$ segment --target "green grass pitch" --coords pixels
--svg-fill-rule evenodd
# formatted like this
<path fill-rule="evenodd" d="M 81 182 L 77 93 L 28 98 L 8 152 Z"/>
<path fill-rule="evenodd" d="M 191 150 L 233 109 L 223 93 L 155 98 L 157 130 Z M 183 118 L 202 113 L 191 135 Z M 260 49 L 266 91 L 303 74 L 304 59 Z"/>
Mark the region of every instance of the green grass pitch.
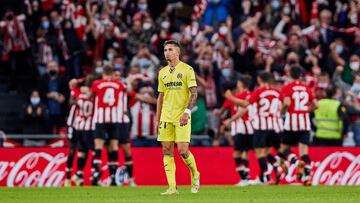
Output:
<path fill-rule="evenodd" d="M 200 193 L 196 194 L 191 194 L 190 187 L 181 186 L 179 189 L 180 194 L 172 196 L 160 196 L 160 192 L 165 191 L 166 187 L 138 187 L 134 188 L 124 187 L 82 187 L 60 188 L 0 188 L 0 203 L 55 203 L 59 202 L 80 203 L 116 203 L 129 202 L 133 203 L 140 202 L 147 202 L 151 203 L 162 202 L 170 203 L 171 202 L 181 202 L 185 203 L 200 202 L 204 203 L 211 202 L 219 202 L 223 203 L 228 202 L 249 202 L 254 203 L 258 202 L 277 203 L 294 203 L 298 202 L 305 203 L 311 202 L 320 203 L 345 202 L 344 203 L 360 202 L 360 186 L 315 186 L 311 187 L 295 186 L 256 186 L 244 187 L 222 186 L 205 186 L 201 188 Z"/>

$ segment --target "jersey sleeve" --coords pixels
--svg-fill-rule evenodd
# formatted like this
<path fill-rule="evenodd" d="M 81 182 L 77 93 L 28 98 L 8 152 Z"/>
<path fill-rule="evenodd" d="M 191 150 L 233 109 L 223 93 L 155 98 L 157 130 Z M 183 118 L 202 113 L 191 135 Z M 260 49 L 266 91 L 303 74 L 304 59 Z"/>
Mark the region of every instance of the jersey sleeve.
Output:
<path fill-rule="evenodd" d="M 97 81 L 93 82 L 93 83 L 91 87 L 91 92 L 96 93 L 98 90 L 98 81 Z"/>
<path fill-rule="evenodd" d="M 251 104 L 253 104 L 257 102 L 259 97 L 258 91 L 253 91 L 255 92 L 252 92 L 249 98 L 250 105 Z"/>
<path fill-rule="evenodd" d="M 286 87 L 288 86 L 283 86 L 280 90 L 281 100 L 282 100 L 286 97 L 291 97 L 291 91 L 290 93 L 289 88 Z"/>
<path fill-rule="evenodd" d="M 187 82 L 188 88 L 197 86 L 195 73 L 193 69 L 193 68 L 190 67 L 188 71 L 187 80 Z"/>
<path fill-rule="evenodd" d="M 158 78 L 158 92 L 163 92 L 161 93 L 165 92 L 165 86 L 162 78 L 163 76 L 162 72 L 160 72 Z"/>
<path fill-rule="evenodd" d="M 222 107 L 222 109 L 230 109 L 232 105 L 232 102 L 230 100 L 226 99 L 223 104 Z"/>

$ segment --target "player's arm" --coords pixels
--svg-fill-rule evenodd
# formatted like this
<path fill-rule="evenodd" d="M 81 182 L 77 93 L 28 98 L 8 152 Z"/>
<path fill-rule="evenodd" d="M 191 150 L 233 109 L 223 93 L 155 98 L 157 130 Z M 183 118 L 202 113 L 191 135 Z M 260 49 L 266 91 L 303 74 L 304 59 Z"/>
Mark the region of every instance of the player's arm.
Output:
<path fill-rule="evenodd" d="M 191 109 L 190 110 L 196 105 L 197 97 L 198 97 L 197 88 L 198 87 L 194 86 L 189 88 L 190 92 L 190 97 L 189 102 L 187 106 L 187 109 Z"/>
<path fill-rule="evenodd" d="M 291 103 L 291 98 L 289 97 L 284 97 L 283 102 L 282 109 L 281 107 L 281 112 L 284 113 L 286 112 Z"/>
<path fill-rule="evenodd" d="M 225 126 L 229 127 L 231 122 L 232 122 L 245 115 L 247 112 L 248 111 L 247 108 L 239 108 L 237 112 L 232 116 L 228 119 L 227 119 L 223 122 Z"/>
<path fill-rule="evenodd" d="M 140 101 L 143 102 L 150 104 L 157 104 L 157 101 L 159 101 L 155 98 L 151 96 L 148 96 L 140 94 L 136 94 L 135 97 L 135 99 Z"/>
<path fill-rule="evenodd" d="M 157 106 L 156 113 L 157 129 L 158 129 L 160 122 L 161 115 L 163 102 L 164 93 L 163 92 L 159 92 L 159 95 L 157 99 Z"/>
<path fill-rule="evenodd" d="M 237 98 L 232 94 L 230 90 L 227 90 L 225 93 L 225 98 L 229 99 L 229 100 L 238 105 L 242 107 L 246 107 L 251 103 L 247 100 L 245 100 Z"/>
<path fill-rule="evenodd" d="M 313 99 L 310 106 L 309 111 L 310 112 L 311 112 L 317 109 L 319 106 L 317 99 Z"/>

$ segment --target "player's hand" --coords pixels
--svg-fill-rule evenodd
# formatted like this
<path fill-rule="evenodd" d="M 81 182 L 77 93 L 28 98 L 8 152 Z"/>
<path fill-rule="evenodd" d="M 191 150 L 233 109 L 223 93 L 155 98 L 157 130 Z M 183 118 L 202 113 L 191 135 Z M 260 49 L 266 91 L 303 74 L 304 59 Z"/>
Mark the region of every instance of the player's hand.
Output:
<path fill-rule="evenodd" d="M 230 90 L 226 90 L 225 95 L 224 93 L 224 97 L 228 99 L 232 97 L 232 92 Z"/>
<path fill-rule="evenodd" d="M 184 126 L 188 123 L 189 115 L 186 113 L 185 113 L 181 116 L 180 121 L 180 126 Z"/>
<path fill-rule="evenodd" d="M 230 119 L 227 119 L 223 121 L 224 126 L 226 127 L 230 127 L 231 126 L 231 122 Z"/>

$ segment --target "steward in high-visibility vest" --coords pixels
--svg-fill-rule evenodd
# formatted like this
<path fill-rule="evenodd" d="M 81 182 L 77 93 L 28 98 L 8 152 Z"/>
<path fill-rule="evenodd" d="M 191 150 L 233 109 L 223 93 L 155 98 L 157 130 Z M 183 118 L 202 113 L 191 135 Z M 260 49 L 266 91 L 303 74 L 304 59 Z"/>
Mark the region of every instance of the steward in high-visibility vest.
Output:
<path fill-rule="evenodd" d="M 330 87 L 326 92 L 328 97 L 320 100 L 319 101 L 319 107 L 314 111 L 315 119 L 316 131 L 315 133 L 314 144 L 320 146 L 342 146 L 342 140 L 343 136 L 347 130 L 348 124 L 346 113 L 346 109 L 341 103 L 341 102 L 335 99 L 338 93 L 338 88 L 334 87 Z"/>

